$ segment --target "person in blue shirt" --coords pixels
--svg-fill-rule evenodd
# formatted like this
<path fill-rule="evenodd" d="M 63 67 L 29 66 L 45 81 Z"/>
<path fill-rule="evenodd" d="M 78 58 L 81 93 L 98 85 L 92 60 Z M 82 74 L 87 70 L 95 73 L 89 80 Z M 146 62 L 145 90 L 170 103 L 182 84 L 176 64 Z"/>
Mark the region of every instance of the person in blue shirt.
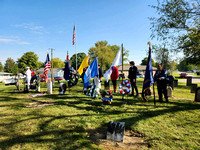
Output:
<path fill-rule="evenodd" d="M 162 97 L 163 98 L 162 94 L 164 94 L 164 95 L 166 102 L 168 102 L 167 89 L 167 75 L 165 71 L 160 64 L 159 66 L 158 64 L 157 70 L 154 76 L 154 81 L 157 82 L 157 87 L 159 98 L 159 102 L 163 102 L 163 101 Z"/>

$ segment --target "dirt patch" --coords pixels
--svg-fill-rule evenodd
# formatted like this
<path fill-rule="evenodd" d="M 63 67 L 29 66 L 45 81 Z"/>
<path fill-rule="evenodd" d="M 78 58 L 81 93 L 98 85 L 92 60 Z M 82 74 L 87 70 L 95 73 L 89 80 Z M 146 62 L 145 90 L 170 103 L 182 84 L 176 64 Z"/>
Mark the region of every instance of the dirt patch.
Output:
<path fill-rule="evenodd" d="M 118 142 L 106 139 L 106 129 L 100 130 L 97 129 L 95 133 L 93 129 L 92 133 L 91 131 L 89 131 L 91 140 L 100 147 L 106 150 L 135 150 L 148 149 L 148 144 L 149 143 L 145 142 L 144 135 L 134 132 L 130 130 L 125 131 L 124 135 L 124 139 L 123 142 Z"/>
<path fill-rule="evenodd" d="M 52 100 L 46 100 L 36 101 L 34 100 L 31 102 L 27 105 L 26 104 L 26 108 L 42 108 L 48 106 L 54 105 L 55 102 Z"/>

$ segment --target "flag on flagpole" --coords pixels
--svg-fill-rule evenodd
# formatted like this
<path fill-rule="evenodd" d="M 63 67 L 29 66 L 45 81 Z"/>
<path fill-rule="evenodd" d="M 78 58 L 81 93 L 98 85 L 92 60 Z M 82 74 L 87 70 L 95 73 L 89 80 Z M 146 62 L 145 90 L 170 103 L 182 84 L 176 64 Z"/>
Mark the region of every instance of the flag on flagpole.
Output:
<path fill-rule="evenodd" d="M 75 43 L 76 31 L 75 26 L 74 24 L 73 32 L 73 36 L 72 45 L 76 44 Z"/>
<path fill-rule="evenodd" d="M 86 89 L 89 85 L 89 80 L 94 77 L 98 75 L 98 64 L 97 57 L 96 57 L 87 69 L 84 75 L 84 86 Z"/>
<path fill-rule="evenodd" d="M 47 53 L 47 55 L 45 63 L 44 74 L 44 78 L 47 83 L 48 80 L 48 70 L 51 69 L 50 61 L 49 57 L 49 53 Z"/>
<path fill-rule="evenodd" d="M 149 49 L 149 54 L 146 68 L 145 77 L 143 84 L 142 97 L 143 100 L 148 101 L 145 93 L 147 92 L 145 91 L 149 89 L 153 86 L 154 82 L 153 73 L 152 66 L 151 51 L 151 49 Z"/>
<path fill-rule="evenodd" d="M 67 50 L 67 56 L 66 60 L 69 61 L 69 55 Z"/>
<path fill-rule="evenodd" d="M 122 65 L 122 48 L 120 48 L 112 64 L 109 69 L 109 71 L 108 69 L 104 75 L 103 75 L 107 80 L 108 81 L 112 73 L 112 67 L 114 66 L 118 66 Z"/>
<path fill-rule="evenodd" d="M 86 67 L 88 67 L 88 60 L 90 55 L 89 55 L 85 57 L 80 66 L 78 70 L 78 71 L 80 75 L 83 73 L 83 69 Z"/>

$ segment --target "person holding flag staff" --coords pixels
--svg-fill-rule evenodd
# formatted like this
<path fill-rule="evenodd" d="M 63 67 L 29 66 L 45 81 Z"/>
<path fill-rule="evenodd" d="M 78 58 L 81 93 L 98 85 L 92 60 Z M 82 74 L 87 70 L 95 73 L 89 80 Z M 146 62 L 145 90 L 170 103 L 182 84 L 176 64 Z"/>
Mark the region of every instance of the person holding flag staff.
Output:
<path fill-rule="evenodd" d="M 130 61 L 130 65 L 128 78 L 129 78 L 131 83 L 132 89 L 132 94 L 130 94 L 130 96 L 134 96 L 134 88 L 136 92 L 135 98 L 136 97 L 138 97 L 138 91 L 136 83 L 137 66 L 136 68 L 135 63 L 134 61 Z"/>
<path fill-rule="evenodd" d="M 148 101 L 146 93 L 147 93 L 147 90 L 151 89 L 152 85 L 153 86 L 154 100 L 154 105 L 156 104 L 155 101 L 155 97 L 154 86 L 153 71 L 152 66 L 151 51 L 151 44 L 152 43 L 148 42 L 149 46 L 149 53 L 146 67 L 145 76 L 143 84 L 142 94 L 142 98 L 144 101 Z"/>
<path fill-rule="evenodd" d="M 160 64 L 159 66 L 158 64 L 157 70 L 154 76 L 154 81 L 158 82 L 157 83 L 157 87 L 159 98 L 159 102 L 163 102 L 162 95 L 163 93 L 166 100 L 166 102 L 168 102 L 167 89 L 167 81 L 166 79 L 167 75 L 165 71 Z"/>
<path fill-rule="evenodd" d="M 98 65 L 98 75 L 94 77 L 94 85 L 96 85 L 96 95 L 99 95 L 100 94 L 101 84 L 101 80 L 103 73 L 102 72 L 102 68 L 101 70 L 100 65 Z"/>

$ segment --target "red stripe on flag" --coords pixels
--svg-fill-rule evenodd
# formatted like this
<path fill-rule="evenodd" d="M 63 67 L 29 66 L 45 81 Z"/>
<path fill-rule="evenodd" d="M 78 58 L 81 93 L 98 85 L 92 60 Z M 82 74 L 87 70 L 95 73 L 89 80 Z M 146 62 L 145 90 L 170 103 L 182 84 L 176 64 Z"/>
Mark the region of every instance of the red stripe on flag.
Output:
<path fill-rule="evenodd" d="M 72 45 L 76 44 L 75 43 L 75 38 L 76 34 L 75 25 L 73 31 L 73 36 Z"/>

